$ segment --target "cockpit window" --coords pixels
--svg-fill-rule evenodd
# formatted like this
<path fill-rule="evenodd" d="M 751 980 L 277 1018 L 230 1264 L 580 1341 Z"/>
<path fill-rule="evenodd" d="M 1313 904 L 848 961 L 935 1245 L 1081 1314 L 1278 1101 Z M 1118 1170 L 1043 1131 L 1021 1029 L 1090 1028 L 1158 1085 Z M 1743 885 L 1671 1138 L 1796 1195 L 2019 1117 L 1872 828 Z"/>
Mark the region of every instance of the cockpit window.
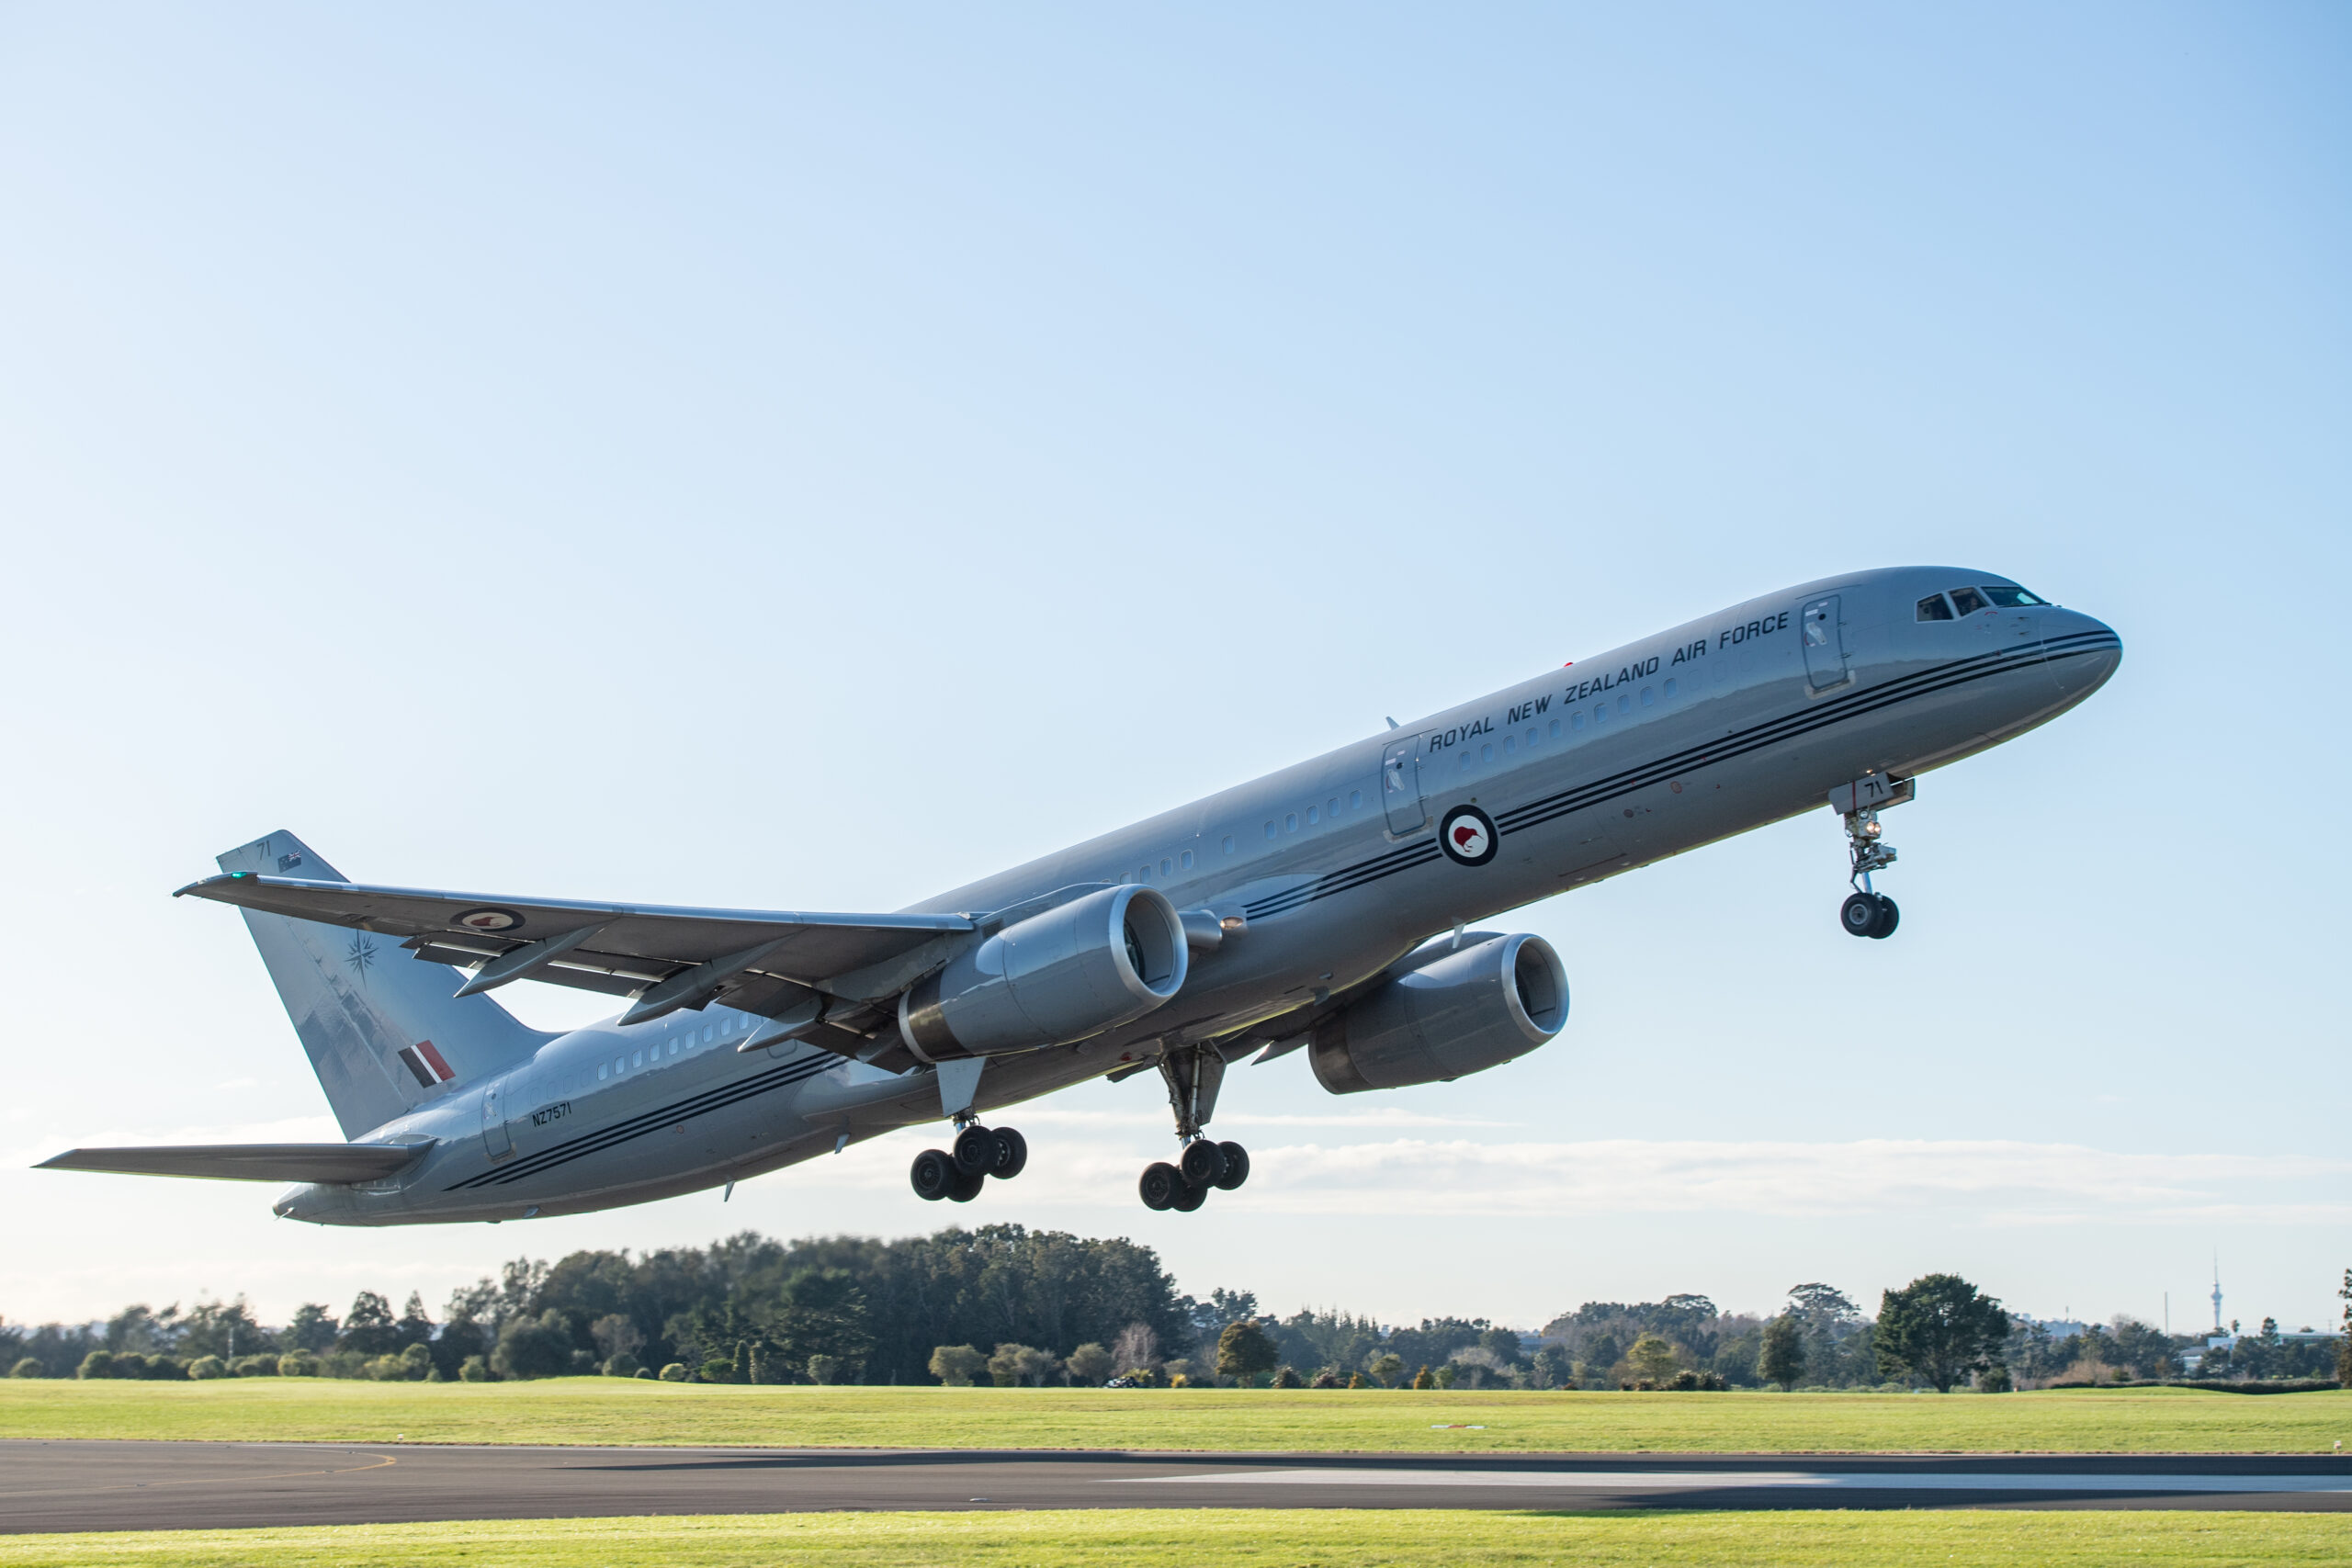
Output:
<path fill-rule="evenodd" d="M 1951 591 L 1951 598 L 1959 614 L 1963 616 L 1988 607 L 1986 601 L 1976 588 L 1962 587 Z"/>
<path fill-rule="evenodd" d="M 1954 619 L 1953 612 L 1942 594 L 1939 593 L 1918 601 L 1916 618 L 1918 622 L 1947 621 Z"/>
<path fill-rule="evenodd" d="M 1996 607 L 2009 608 L 2041 606 L 2048 603 L 2022 588 L 2011 585 L 1988 584 L 1982 586 L 1981 592 Z"/>

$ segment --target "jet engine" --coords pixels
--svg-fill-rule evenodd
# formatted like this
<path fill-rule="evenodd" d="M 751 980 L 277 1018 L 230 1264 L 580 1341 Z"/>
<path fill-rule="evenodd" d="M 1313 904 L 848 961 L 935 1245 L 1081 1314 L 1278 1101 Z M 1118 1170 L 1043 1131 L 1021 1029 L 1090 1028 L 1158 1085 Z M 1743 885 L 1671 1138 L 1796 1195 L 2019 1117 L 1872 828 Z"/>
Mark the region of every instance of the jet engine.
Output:
<path fill-rule="evenodd" d="M 1147 886 L 1107 887 L 1019 921 L 992 935 L 903 994 L 899 1006 L 899 1033 L 910 1051 L 922 1061 L 1006 1054 L 1079 1040 L 1140 1017 L 1175 996 L 1187 976 L 1188 949 L 1182 919 L 1165 895 Z"/>
<path fill-rule="evenodd" d="M 1472 933 L 1458 946 L 1442 940 L 1408 956 L 1385 982 L 1315 1027 L 1309 1049 L 1314 1074 L 1328 1091 L 1341 1094 L 1450 1080 L 1510 1061 L 1555 1038 L 1568 1016 L 1569 992 L 1564 966 L 1548 942 L 1531 934 Z"/>

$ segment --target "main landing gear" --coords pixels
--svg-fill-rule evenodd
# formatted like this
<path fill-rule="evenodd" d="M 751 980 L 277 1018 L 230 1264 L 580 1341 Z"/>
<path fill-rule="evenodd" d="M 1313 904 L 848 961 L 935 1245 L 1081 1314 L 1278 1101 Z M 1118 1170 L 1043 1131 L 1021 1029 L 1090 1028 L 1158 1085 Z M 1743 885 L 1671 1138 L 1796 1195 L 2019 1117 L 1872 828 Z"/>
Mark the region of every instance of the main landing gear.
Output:
<path fill-rule="evenodd" d="M 917 1156 L 910 1168 L 910 1181 L 916 1194 L 926 1201 L 948 1200 L 966 1203 L 979 1194 L 988 1178 L 1011 1180 L 1024 1169 L 1027 1155 L 1025 1138 L 1012 1128 L 987 1128 L 974 1122 L 962 1124 L 950 1150 L 928 1149 Z"/>
<path fill-rule="evenodd" d="M 1249 1153 L 1239 1143 L 1211 1141 L 1201 1129 L 1212 1111 L 1226 1063 L 1213 1047 L 1202 1046 L 1169 1050 L 1160 1056 L 1158 1066 L 1167 1086 L 1182 1148 L 1177 1163 L 1155 1162 L 1145 1168 L 1138 1185 L 1143 1204 L 1155 1211 L 1193 1212 L 1201 1207 L 1212 1188 L 1232 1191 L 1246 1183 L 1250 1168 Z"/>
<path fill-rule="evenodd" d="M 1911 780 L 1896 782 L 1873 774 L 1832 794 L 1833 807 L 1850 807 L 1841 812 L 1849 854 L 1849 882 L 1856 890 L 1840 904 L 1840 926 L 1850 935 L 1883 940 L 1892 935 L 1899 924 L 1900 911 L 1893 899 L 1872 890 L 1871 874 L 1890 866 L 1898 859 L 1895 848 L 1883 841 L 1878 808 L 1913 799 L 1916 791 Z"/>

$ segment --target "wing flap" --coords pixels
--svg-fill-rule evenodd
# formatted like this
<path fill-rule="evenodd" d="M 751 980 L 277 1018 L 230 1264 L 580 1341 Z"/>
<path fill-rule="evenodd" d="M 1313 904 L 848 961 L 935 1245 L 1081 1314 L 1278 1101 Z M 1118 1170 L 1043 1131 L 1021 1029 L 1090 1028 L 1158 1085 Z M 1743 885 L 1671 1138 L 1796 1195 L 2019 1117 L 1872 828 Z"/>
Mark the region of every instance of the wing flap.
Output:
<path fill-rule="evenodd" d="M 346 1184 L 384 1179 L 413 1163 L 431 1144 L 259 1144 L 207 1145 L 159 1145 L 69 1150 L 34 1168 L 219 1179 L 263 1180 L 286 1183 Z"/>

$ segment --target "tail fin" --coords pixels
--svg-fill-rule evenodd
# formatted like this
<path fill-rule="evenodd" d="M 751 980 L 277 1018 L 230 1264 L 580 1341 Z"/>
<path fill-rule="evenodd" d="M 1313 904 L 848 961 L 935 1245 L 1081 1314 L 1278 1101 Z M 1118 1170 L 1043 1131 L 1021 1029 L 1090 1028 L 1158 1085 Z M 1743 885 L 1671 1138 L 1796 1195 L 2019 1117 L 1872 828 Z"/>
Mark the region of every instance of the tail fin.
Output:
<path fill-rule="evenodd" d="M 394 940 L 312 921 L 247 910 L 241 911 L 345 1137 L 353 1139 L 422 1104 L 458 1091 L 526 1059 L 551 1035 L 527 1028 L 488 996 L 451 997 L 457 976 L 446 965 L 415 962 Z M 323 881 L 348 881 L 290 833 L 279 831 L 216 857 L 220 868 Z"/>

